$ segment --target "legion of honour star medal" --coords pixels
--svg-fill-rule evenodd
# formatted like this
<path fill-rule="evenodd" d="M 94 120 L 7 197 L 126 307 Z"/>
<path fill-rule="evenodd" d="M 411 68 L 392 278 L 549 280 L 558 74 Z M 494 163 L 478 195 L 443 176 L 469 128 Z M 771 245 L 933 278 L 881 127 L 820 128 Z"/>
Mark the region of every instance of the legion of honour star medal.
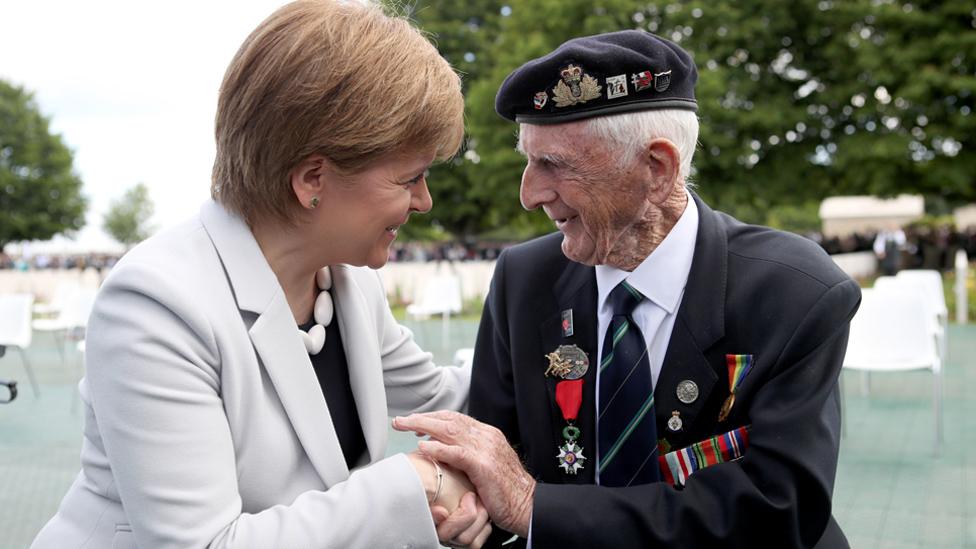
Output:
<path fill-rule="evenodd" d="M 580 429 L 574 425 L 582 400 L 583 379 L 560 381 L 556 387 L 556 400 L 567 424 L 562 433 L 565 442 L 558 448 L 559 452 L 556 456 L 558 465 L 567 474 L 576 475 L 581 470 L 586 459 L 583 453 L 583 447 L 577 443 L 580 436 Z"/>

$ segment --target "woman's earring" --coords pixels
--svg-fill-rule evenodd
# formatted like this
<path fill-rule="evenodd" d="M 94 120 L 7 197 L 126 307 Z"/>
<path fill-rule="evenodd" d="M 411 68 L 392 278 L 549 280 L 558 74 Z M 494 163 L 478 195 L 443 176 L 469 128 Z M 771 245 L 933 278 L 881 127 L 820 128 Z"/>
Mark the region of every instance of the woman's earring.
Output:
<path fill-rule="evenodd" d="M 309 206 L 310 209 L 315 209 L 318 205 L 320 200 L 318 196 L 313 196 L 310 201 Z"/>

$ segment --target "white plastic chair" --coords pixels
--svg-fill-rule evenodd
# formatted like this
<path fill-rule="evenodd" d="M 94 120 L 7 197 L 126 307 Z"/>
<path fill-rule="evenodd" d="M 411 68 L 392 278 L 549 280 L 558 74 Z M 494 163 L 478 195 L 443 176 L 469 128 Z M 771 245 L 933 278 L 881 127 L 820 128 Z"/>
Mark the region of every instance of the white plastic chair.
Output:
<path fill-rule="evenodd" d="M 895 277 L 902 281 L 913 285 L 927 296 L 927 302 L 930 306 L 930 310 L 934 313 L 941 329 L 941 335 L 939 343 L 940 356 L 945 363 L 947 359 L 948 311 L 944 291 L 942 274 L 936 270 L 911 269 L 899 271 Z"/>
<path fill-rule="evenodd" d="M 77 282 L 71 281 L 61 281 L 57 286 L 53 298 L 48 302 L 35 302 L 33 309 L 34 313 L 41 315 L 58 315 L 74 294 L 80 290 L 80 286 Z"/>
<path fill-rule="evenodd" d="M 94 302 L 97 291 L 93 288 L 77 287 L 75 291 L 65 298 L 64 302 L 57 316 L 53 318 L 42 318 L 34 320 L 32 325 L 34 330 L 52 332 L 58 344 L 58 348 L 63 366 L 65 360 L 66 350 L 65 348 L 70 341 L 76 341 L 84 338 L 84 333 Z"/>
<path fill-rule="evenodd" d="M 939 456 L 943 439 L 942 394 L 943 390 L 942 366 L 932 325 L 927 316 L 928 309 L 921 295 L 909 292 L 863 289 L 860 308 L 851 322 L 850 335 L 843 368 L 871 372 L 892 372 L 918 370 L 930 370 L 933 374 L 933 404 L 936 438 L 935 453 Z"/>
<path fill-rule="evenodd" d="M 462 297 L 459 278 L 454 275 L 439 275 L 430 278 L 426 281 L 418 301 L 407 306 L 406 313 L 413 318 L 426 318 L 432 315 L 441 314 L 443 319 L 443 339 L 446 344 L 448 336 L 449 315 L 460 313 L 462 309 Z"/>
<path fill-rule="evenodd" d="M 926 318 L 930 323 L 937 342 L 937 348 L 941 361 L 946 363 L 947 312 L 941 288 L 941 277 L 935 271 L 925 271 L 935 274 L 937 287 L 933 288 L 931 279 L 927 277 L 903 276 L 883 276 L 876 279 L 874 285 L 874 289 L 883 292 L 905 293 L 919 296 L 926 310 Z M 913 271 L 919 273 L 923 271 Z"/>
<path fill-rule="evenodd" d="M 7 294 L 0 296 L 0 346 L 17 348 L 19 352 L 35 396 L 39 396 L 39 388 L 32 368 L 25 351 L 32 341 L 32 331 L 31 322 L 34 297 L 30 294 Z"/>

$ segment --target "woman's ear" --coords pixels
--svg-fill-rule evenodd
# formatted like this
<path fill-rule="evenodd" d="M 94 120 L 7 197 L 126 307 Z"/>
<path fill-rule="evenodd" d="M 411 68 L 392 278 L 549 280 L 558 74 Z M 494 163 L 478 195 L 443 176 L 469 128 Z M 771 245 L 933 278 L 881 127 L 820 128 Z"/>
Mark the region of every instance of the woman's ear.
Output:
<path fill-rule="evenodd" d="M 312 155 L 299 163 L 290 173 L 290 183 L 296 198 L 303 207 L 309 209 L 314 209 L 322 199 L 325 189 L 325 181 L 329 166 L 328 160 L 320 155 Z"/>
<path fill-rule="evenodd" d="M 663 204 L 671 195 L 675 186 L 679 184 L 680 164 L 680 154 L 674 143 L 667 139 L 657 138 L 650 141 L 645 150 L 645 160 L 650 173 L 650 197 L 655 204 Z"/>

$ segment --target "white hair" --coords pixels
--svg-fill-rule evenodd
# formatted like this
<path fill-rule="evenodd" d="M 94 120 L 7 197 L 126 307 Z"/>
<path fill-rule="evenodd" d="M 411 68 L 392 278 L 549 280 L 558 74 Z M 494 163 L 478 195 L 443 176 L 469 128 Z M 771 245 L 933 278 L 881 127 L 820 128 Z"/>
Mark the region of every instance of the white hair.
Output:
<path fill-rule="evenodd" d="M 649 141 L 656 138 L 665 138 L 674 143 L 680 155 L 680 163 L 679 177 L 688 184 L 693 155 L 697 145 L 699 126 L 697 114 L 693 111 L 681 109 L 656 109 L 594 117 L 587 120 L 585 130 L 613 148 L 618 148 L 622 159 L 628 163 L 644 152 Z"/>

